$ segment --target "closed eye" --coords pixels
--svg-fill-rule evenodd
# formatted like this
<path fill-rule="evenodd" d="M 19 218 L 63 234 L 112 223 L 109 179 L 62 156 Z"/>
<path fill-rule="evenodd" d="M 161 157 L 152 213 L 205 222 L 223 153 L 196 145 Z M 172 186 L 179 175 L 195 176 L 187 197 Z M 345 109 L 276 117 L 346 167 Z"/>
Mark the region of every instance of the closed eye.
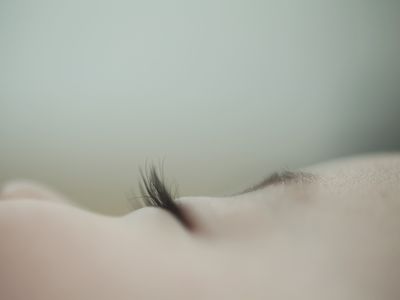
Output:
<path fill-rule="evenodd" d="M 164 181 L 163 177 L 160 177 L 155 166 L 153 165 L 149 167 L 149 169 L 144 171 L 140 168 L 141 181 L 139 184 L 144 206 L 148 206 L 157 207 L 163 209 L 167 211 L 172 215 L 187 229 L 191 231 L 194 229 L 194 220 L 185 212 L 183 208 L 177 205 L 174 200 L 176 197 L 167 187 Z M 161 169 L 161 174 L 163 174 Z"/>
<path fill-rule="evenodd" d="M 177 205 L 174 200 L 176 197 L 167 187 L 164 181 L 164 178 L 159 175 L 155 166 L 153 165 L 144 171 L 140 168 L 141 181 L 139 185 L 144 205 L 164 209 L 170 213 L 187 229 L 191 231 L 195 228 L 195 223 L 192 217 L 187 214 L 182 207 Z M 317 177 L 313 174 L 299 171 L 284 171 L 280 172 L 275 172 L 270 175 L 257 184 L 235 195 L 239 195 L 260 190 L 272 185 L 283 184 L 291 184 L 300 183 L 307 184 L 314 181 Z M 161 169 L 161 174 L 163 174 Z"/>

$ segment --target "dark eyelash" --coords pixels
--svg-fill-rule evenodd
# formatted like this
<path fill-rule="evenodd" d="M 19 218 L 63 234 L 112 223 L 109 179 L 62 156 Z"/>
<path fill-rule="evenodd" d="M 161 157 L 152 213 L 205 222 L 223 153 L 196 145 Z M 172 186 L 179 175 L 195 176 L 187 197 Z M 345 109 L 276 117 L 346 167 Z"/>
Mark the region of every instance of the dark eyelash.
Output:
<path fill-rule="evenodd" d="M 139 183 L 139 187 L 143 201 L 146 206 L 151 206 L 160 208 L 166 210 L 179 220 L 183 225 L 186 229 L 192 229 L 192 223 L 188 216 L 184 212 L 182 208 L 177 205 L 173 199 L 176 198 L 176 195 L 173 196 L 172 192 L 170 190 L 166 185 L 163 176 L 160 176 L 155 166 L 151 165 L 148 169 L 146 167 L 144 171 L 139 168 L 141 179 Z M 160 174 L 163 175 L 162 169 Z"/>

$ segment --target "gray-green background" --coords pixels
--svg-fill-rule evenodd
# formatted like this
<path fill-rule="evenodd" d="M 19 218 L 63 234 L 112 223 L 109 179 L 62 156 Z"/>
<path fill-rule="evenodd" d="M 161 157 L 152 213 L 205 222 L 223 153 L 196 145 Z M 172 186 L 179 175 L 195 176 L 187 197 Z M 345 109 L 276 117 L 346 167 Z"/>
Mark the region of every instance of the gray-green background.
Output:
<path fill-rule="evenodd" d="M 338 0 L 334 1 L 266 0 L 139 1 L 51 0 L 0 0 L 0 180 L 27 178 L 43 181 L 54 186 L 88 207 L 101 212 L 121 213 L 130 209 L 126 198 L 136 186 L 138 167 L 147 160 L 164 161 L 166 174 L 179 184 L 181 195 L 221 195 L 239 190 L 277 168 L 294 167 L 344 155 L 367 151 L 398 150 L 400 146 L 400 0 Z"/>

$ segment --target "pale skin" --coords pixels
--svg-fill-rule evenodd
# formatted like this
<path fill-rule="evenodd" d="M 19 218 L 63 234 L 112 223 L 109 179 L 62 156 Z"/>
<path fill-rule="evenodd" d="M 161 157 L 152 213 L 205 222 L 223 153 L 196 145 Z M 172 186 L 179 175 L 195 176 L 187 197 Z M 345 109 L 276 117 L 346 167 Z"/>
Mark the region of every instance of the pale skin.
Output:
<path fill-rule="evenodd" d="M 222 299 L 235 300 L 248 299 L 319 300 L 323 299 L 358 300 L 392 300 L 400 297 L 400 154 L 382 154 L 335 161 L 302 169 L 314 175 L 312 180 L 274 184 L 252 192 L 225 198 L 197 197 L 184 197 L 176 200 L 196 221 L 196 231 L 190 232 L 166 211 L 155 208 L 140 209 L 122 217 L 105 216 L 81 209 L 65 198 L 41 186 L 23 183 L 6 184 L 1 195 L 0 212 L 0 299 L 15 300 L 102 300 L 169 299 L 179 300 Z"/>

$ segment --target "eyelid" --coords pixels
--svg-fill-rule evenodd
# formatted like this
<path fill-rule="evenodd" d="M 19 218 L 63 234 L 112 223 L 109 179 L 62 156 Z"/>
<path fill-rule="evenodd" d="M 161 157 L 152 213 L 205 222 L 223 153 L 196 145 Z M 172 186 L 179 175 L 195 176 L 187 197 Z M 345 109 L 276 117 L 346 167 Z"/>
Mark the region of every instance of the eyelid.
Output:
<path fill-rule="evenodd" d="M 184 227 L 190 231 L 192 231 L 194 227 L 194 221 L 186 212 L 182 207 L 176 204 L 174 200 L 176 197 L 172 196 L 171 191 L 167 187 L 162 177 L 159 176 L 156 168 L 152 165 L 148 169 L 144 171 L 140 168 L 141 182 L 139 182 L 139 186 L 142 196 L 144 206 L 151 206 L 160 208 L 165 210 L 177 219 Z M 159 173 L 163 174 L 162 169 Z"/>
<path fill-rule="evenodd" d="M 132 224 L 139 224 L 136 226 L 142 226 L 149 229 L 161 232 L 169 232 L 171 228 L 174 231 L 178 229 L 189 232 L 174 215 L 170 213 L 166 210 L 162 208 L 153 206 L 145 206 L 130 213 L 123 217 Z"/>

